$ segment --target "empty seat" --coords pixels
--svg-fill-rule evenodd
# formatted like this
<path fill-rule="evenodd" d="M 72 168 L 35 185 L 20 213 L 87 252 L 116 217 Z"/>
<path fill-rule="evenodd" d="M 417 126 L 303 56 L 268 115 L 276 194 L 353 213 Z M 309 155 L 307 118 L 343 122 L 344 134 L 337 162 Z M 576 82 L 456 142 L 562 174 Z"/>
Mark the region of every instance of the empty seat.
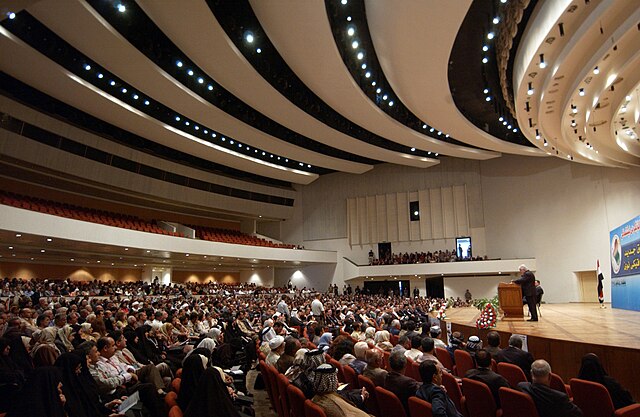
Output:
<path fill-rule="evenodd" d="M 500 417 L 503 413 L 498 410 L 493 396 L 488 386 L 484 383 L 466 378 L 463 378 L 462 383 L 462 391 L 465 397 L 467 413 L 469 417 Z"/>
<path fill-rule="evenodd" d="M 508 363 L 502 362 L 497 364 L 498 373 L 504 377 L 508 382 L 511 387 L 517 387 L 517 384 L 521 382 L 527 382 L 527 377 L 519 366 Z"/>
<path fill-rule="evenodd" d="M 611 417 L 613 416 L 636 417 L 640 416 L 640 404 L 635 404 L 615 410 L 609 393 L 605 387 L 601 384 L 575 378 L 570 380 L 570 385 L 573 396 L 574 403 L 583 411 L 584 417 Z"/>
<path fill-rule="evenodd" d="M 322 408 L 315 404 L 309 400 L 305 400 L 304 406 L 305 412 L 305 417 L 327 417 Z"/>
<path fill-rule="evenodd" d="M 504 387 L 499 388 L 499 394 L 502 410 L 502 417 L 539 417 L 534 403 L 532 399 L 529 395 L 513 389 Z"/>
<path fill-rule="evenodd" d="M 410 397 L 408 401 L 409 411 L 410 417 L 433 417 L 431 404 L 428 402 L 416 397 Z"/>
<path fill-rule="evenodd" d="M 385 389 L 381 387 L 375 387 L 376 394 L 376 398 L 379 409 L 382 416 L 387 417 L 407 417 L 405 410 L 401 402 L 396 395 L 392 392 Z"/>
<path fill-rule="evenodd" d="M 474 360 L 470 354 L 466 350 L 458 349 L 454 351 L 455 364 L 457 376 L 461 378 L 465 376 L 467 371 L 476 368 Z"/>

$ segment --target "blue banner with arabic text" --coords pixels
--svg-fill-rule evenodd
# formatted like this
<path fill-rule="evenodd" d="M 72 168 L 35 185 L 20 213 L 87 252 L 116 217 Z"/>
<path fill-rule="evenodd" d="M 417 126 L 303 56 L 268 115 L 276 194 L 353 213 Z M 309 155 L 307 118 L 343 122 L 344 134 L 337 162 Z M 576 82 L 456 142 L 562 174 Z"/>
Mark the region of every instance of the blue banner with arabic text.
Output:
<path fill-rule="evenodd" d="M 637 217 L 614 229 L 610 233 L 611 284 L 612 303 L 612 307 L 640 311 L 640 216 Z"/>

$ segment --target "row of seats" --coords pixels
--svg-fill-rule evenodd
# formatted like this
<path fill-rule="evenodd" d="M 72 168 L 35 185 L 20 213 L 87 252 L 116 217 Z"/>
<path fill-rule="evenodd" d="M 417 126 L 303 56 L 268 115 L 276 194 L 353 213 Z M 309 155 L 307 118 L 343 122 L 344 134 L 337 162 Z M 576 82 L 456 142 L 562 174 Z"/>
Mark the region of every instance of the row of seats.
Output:
<path fill-rule="evenodd" d="M 466 417 L 539 417 L 531 397 L 514 389 L 501 388 L 499 393 L 502 408 L 498 409 L 488 386 L 480 382 L 463 377 L 467 370 L 475 368 L 474 362 L 468 352 L 461 350 L 454 352 L 457 366 L 454 367 L 449 353 L 444 349 L 437 348 L 436 353 L 439 360 L 449 369 L 455 368 L 459 379 L 448 373 L 443 373 L 443 384 L 449 396 L 459 411 Z M 365 388 L 369 393 L 369 397 L 365 402 L 368 412 L 377 417 L 406 417 L 431 416 L 431 404 L 413 396 L 409 401 L 409 416 L 406 413 L 400 401 L 394 393 L 376 385 L 368 378 L 358 374 L 349 366 L 343 366 L 336 360 L 326 354 L 327 361 L 338 369 L 338 380 L 342 383 L 348 383 L 351 389 Z M 552 373 L 551 388 L 566 393 L 583 411 L 585 417 L 640 417 L 640 405 L 637 404 L 615 411 L 607 389 L 600 384 L 573 378 L 567 386 L 559 375 Z M 273 367 L 266 364 L 262 358 L 260 367 L 271 402 L 279 417 L 326 417 L 322 409 L 305 398 L 303 393 Z M 518 383 L 527 381 L 525 374 L 518 366 L 507 363 L 496 364 L 494 360 L 491 367 L 506 379 L 512 387 L 516 387 Z M 421 382 L 418 363 L 408 359 L 405 375 Z M 388 362 L 389 352 L 384 352 L 383 368 L 389 370 Z"/>
<path fill-rule="evenodd" d="M 137 217 L 107 212 L 105 211 L 86 208 L 46 200 L 23 196 L 17 194 L 5 192 L 0 192 L 0 203 L 15 207 L 68 218 L 111 226 L 151 233 L 161 234 L 179 237 L 185 237 L 180 233 L 167 231 L 161 228 L 155 223 L 137 218 Z"/>
<path fill-rule="evenodd" d="M 192 226 L 196 231 L 196 237 L 205 240 L 226 243 L 268 247 L 294 249 L 295 245 L 275 243 L 264 239 L 248 235 L 238 231 L 232 230 L 213 228 L 207 228 L 196 226 Z"/>

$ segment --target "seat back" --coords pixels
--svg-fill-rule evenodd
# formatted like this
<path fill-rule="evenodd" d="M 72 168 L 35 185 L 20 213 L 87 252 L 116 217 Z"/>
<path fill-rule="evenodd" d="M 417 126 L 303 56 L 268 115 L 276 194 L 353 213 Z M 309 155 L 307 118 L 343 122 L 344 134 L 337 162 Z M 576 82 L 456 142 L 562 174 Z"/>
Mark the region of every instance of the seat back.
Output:
<path fill-rule="evenodd" d="M 408 377 L 412 377 L 412 366 L 414 362 L 411 358 L 407 357 L 406 360 L 406 365 L 404 373 L 404 375 Z"/>
<path fill-rule="evenodd" d="M 383 354 L 383 368 L 388 371 L 390 370 L 389 366 L 389 362 L 390 352 L 386 351 L 384 351 Z"/>
<path fill-rule="evenodd" d="M 279 398 L 283 414 L 282 417 L 290 417 L 290 412 L 291 410 L 287 393 L 287 387 L 289 383 L 288 379 L 282 374 L 278 373 L 276 376 L 276 379 L 279 392 Z"/>
<path fill-rule="evenodd" d="M 168 414 L 168 417 L 183 417 L 183 413 L 181 409 L 176 405 L 171 408 Z"/>
<path fill-rule="evenodd" d="M 411 365 L 411 369 L 410 376 L 414 379 L 419 382 L 422 382 L 422 378 L 419 371 L 420 365 L 421 364 L 417 362 L 413 362 Z"/>
<path fill-rule="evenodd" d="M 497 372 L 505 378 L 508 382 L 511 387 L 516 387 L 518 383 L 523 382 L 527 382 L 527 377 L 519 366 L 504 362 L 500 362 L 497 366 Z"/>
<path fill-rule="evenodd" d="M 534 403 L 532 399 L 529 395 L 513 389 L 504 387 L 499 388 L 499 395 L 503 414 L 502 417 L 539 417 Z"/>
<path fill-rule="evenodd" d="M 164 399 L 164 401 L 166 405 L 169 410 L 173 407 L 178 405 L 177 402 L 177 393 L 172 391 L 168 393 L 167 393 Z"/>
<path fill-rule="evenodd" d="M 550 375 L 550 387 L 553 389 L 564 393 L 571 397 L 572 397 L 567 390 L 567 388 L 563 380 L 558 374 L 552 373 Z"/>
<path fill-rule="evenodd" d="M 395 346 L 396 345 L 398 344 L 399 337 L 396 335 L 390 335 L 390 343 Z"/>
<path fill-rule="evenodd" d="M 573 401 L 583 412 L 584 417 L 609 417 L 613 415 L 614 409 L 609 393 L 603 385 L 598 383 L 575 378 L 570 380 L 570 385 L 573 396 Z"/>
<path fill-rule="evenodd" d="M 364 387 L 369 394 L 369 397 L 364 401 L 368 411 L 372 414 L 377 417 L 382 417 L 377 402 L 376 392 L 375 389 L 375 385 L 371 379 L 362 375 L 358 375 L 358 379 L 360 387 Z"/>
<path fill-rule="evenodd" d="M 419 398 L 415 397 L 409 397 L 408 404 L 410 417 L 433 417 L 431 404 Z"/>
<path fill-rule="evenodd" d="M 454 365 L 453 361 L 450 354 L 449 353 L 446 349 L 437 347 L 435 349 L 435 355 L 445 368 L 449 370 L 453 371 Z"/>
<path fill-rule="evenodd" d="M 469 417 L 496 417 L 496 413 L 497 409 L 495 401 L 488 386 L 484 383 L 466 378 L 463 378 L 462 383 L 462 391 L 464 395 L 467 409 Z"/>
<path fill-rule="evenodd" d="M 271 405 L 272 409 L 276 410 L 275 402 L 275 398 L 273 388 L 271 381 L 271 375 L 270 377 L 268 366 L 264 360 L 259 360 L 259 367 L 262 377 Z"/>
<path fill-rule="evenodd" d="M 289 384 L 286 389 L 290 407 L 291 415 L 296 417 L 305 415 L 304 404 L 306 399 L 303 392 L 293 384 Z"/>
<path fill-rule="evenodd" d="M 179 393 L 181 384 L 181 378 L 174 378 L 171 382 L 171 386 L 174 392 Z"/>
<path fill-rule="evenodd" d="M 272 402 L 273 400 L 274 409 L 279 417 L 283 417 L 285 416 L 281 401 L 279 398 L 280 394 L 280 390 L 278 386 L 277 377 L 278 373 L 276 369 L 271 365 L 266 365 L 267 373 L 270 379 L 271 389 L 271 393 L 273 396 Z"/>
<path fill-rule="evenodd" d="M 442 381 L 447 393 L 455 405 L 459 412 L 466 415 L 466 402 L 459 385 L 457 381 L 454 376 L 446 372 L 442 372 Z"/>
<path fill-rule="evenodd" d="M 307 417 L 327 417 L 323 409 L 311 401 L 309 400 L 305 400 L 304 405 L 304 416 Z"/>
<path fill-rule="evenodd" d="M 385 389 L 381 387 L 375 387 L 376 394 L 376 398 L 381 415 L 385 417 L 407 417 L 403 406 L 401 402 L 397 396 L 392 392 Z"/>
<path fill-rule="evenodd" d="M 329 363 L 336 367 L 338 371 L 338 378 L 339 382 L 344 383 L 346 382 L 343 366 L 336 360 L 332 358 L 329 361 Z"/>
<path fill-rule="evenodd" d="M 467 371 L 476 368 L 475 363 L 471 355 L 467 351 L 460 349 L 454 350 L 454 354 L 457 376 L 461 378 L 465 376 Z"/>
<path fill-rule="evenodd" d="M 359 385 L 357 375 L 355 371 L 351 366 L 348 365 L 343 367 L 344 381 L 344 382 L 349 384 L 349 389 L 355 389 L 359 388 Z"/>

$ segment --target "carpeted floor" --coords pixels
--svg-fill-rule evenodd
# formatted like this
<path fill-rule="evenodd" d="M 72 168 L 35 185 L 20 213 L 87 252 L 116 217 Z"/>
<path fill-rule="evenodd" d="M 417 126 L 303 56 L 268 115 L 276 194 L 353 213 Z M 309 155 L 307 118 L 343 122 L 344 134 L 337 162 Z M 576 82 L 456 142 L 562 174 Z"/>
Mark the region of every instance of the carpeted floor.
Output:
<path fill-rule="evenodd" d="M 258 370 L 250 370 L 247 375 L 247 385 L 248 389 L 254 396 L 254 409 L 256 417 L 278 417 L 275 411 L 271 409 L 271 405 L 267 393 L 267 389 L 255 390 L 254 385 L 256 379 L 259 374 Z"/>

